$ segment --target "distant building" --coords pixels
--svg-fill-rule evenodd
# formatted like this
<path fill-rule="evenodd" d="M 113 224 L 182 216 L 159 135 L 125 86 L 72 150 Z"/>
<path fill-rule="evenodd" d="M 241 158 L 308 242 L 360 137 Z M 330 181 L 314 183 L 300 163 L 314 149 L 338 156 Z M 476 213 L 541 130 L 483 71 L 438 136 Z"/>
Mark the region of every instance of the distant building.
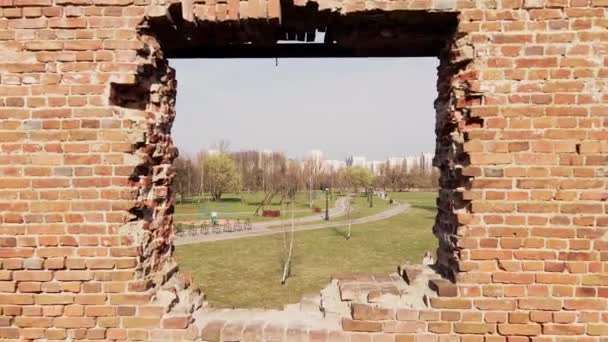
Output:
<path fill-rule="evenodd" d="M 389 157 L 385 160 L 369 160 L 364 156 L 349 155 L 343 161 L 332 159 L 323 159 L 324 154 L 322 150 L 316 149 L 307 151 L 304 159 L 299 164 L 302 170 L 309 168 L 315 176 L 321 173 L 329 173 L 336 172 L 345 167 L 363 167 L 369 169 L 375 176 L 380 175 L 382 169 L 385 165 L 391 168 L 401 168 L 407 172 L 423 172 L 430 173 L 433 169 L 433 153 L 421 153 L 416 156 L 404 156 L 406 157 L 395 156 Z M 258 156 L 258 165 L 262 165 L 266 163 L 273 163 L 275 154 L 285 156 L 285 152 L 277 152 L 267 149 L 255 151 Z M 220 153 L 218 149 L 212 149 L 207 151 L 208 156 Z"/>
<path fill-rule="evenodd" d="M 433 161 L 434 155 L 431 153 L 421 153 L 420 160 L 420 167 L 423 172 L 425 172 L 430 173 L 433 167 Z"/>
<path fill-rule="evenodd" d="M 273 151 L 268 149 L 263 149 L 265 150 L 257 151 L 258 155 L 258 165 L 262 165 L 264 164 L 266 160 L 272 159 Z"/>
<path fill-rule="evenodd" d="M 366 157 L 362 156 L 355 156 L 351 155 L 346 158 L 346 165 L 350 167 L 357 167 L 357 166 L 361 167 L 365 167 L 366 165 Z"/>
<path fill-rule="evenodd" d="M 306 154 L 306 160 L 310 161 L 312 163 L 314 170 L 320 170 L 322 166 L 323 156 L 323 151 L 321 150 L 309 150 Z"/>
<path fill-rule="evenodd" d="M 381 169 L 385 163 L 384 161 L 374 160 L 369 162 L 368 163 L 368 167 L 373 174 L 375 175 L 379 175 L 381 170 Z"/>
<path fill-rule="evenodd" d="M 351 167 L 353 163 L 353 160 L 354 156 L 350 155 L 345 158 L 345 162 L 346 166 Z"/>
<path fill-rule="evenodd" d="M 344 161 L 334 160 L 323 160 L 321 166 L 321 171 L 324 172 L 328 173 L 332 172 L 336 172 L 346 166 L 346 164 Z"/>
<path fill-rule="evenodd" d="M 404 167 L 405 161 L 405 157 L 389 157 L 387 160 L 387 165 L 391 168 Z"/>
<path fill-rule="evenodd" d="M 404 159 L 404 163 L 405 171 L 407 172 L 411 172 L 419 168 L 420 167 L 419 158 L 420 157 L 412 156 L 406 156 Z"/>

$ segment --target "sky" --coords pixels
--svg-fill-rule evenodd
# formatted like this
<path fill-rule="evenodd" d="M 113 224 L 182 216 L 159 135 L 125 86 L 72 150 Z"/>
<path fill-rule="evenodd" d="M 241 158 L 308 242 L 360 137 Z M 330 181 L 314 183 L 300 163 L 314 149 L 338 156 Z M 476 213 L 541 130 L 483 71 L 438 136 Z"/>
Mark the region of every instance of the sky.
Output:
<path fill-rule="evenodd" d="M 170 65 L 175 68 L 178 82 L 176 117 L 172 130 L 173 139 L 182 154 L 192 154 L 199 150 L 211 148 L 218 140 L 229 140 L 231 150 L 251 149 L 281 151 L 294 158 L 303 157 L 308 150 L 323 149 L 325 158 L 342 160 L 348 155 L 362 155 L 368 158 L 381 160 L 391 156 L 417 155 L 422 152 L 433 152 L 435 144 L 434 126 L 435 114 L 433 103 L 436 97 L 436 69 L 439 61 L 435 58 L 326 58 L 322 59 L 279 59 L 277 67 L 275 59 L 193 59 L 171 60 Z"/>

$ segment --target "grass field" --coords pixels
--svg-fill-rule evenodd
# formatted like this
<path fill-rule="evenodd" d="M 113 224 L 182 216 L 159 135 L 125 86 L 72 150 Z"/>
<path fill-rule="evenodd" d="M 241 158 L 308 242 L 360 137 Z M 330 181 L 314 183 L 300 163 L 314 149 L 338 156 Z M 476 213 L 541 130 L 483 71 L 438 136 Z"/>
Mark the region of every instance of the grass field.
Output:
<path fill-rule="evenodd" d="M 425 251 L 435 251 L 436 239 L 431 232 L 435 213 L 435 193 L 399 193 L 390 196 L 407 201 L 413 205 L 408 211 L 385 220 L 352 226 L 352 239 L 345 241 L 346 228 L 330 228 L 296 233 L 291 275 L 285 287 L 280 285 L 284 251 L 283 234 L 182 246 L 177 248 L 176 255 L 182 270 L 192 272 L 196 284 L 202 288 L 211 304 L 216 307 L 269 308 L 281 308 L 284 304 L 298 302 L 305 293 L 316 293 L 327 284 L 331 274 L 337 272 L 393 272 L 397 265 L 406 261 L 420 262 Z"/>
<path fill-rule="evenodd" d="M 261 191 L 255 193 L 230 193 L 223 195 L 221 201 L 211 201 L 207 200 L 201 203 L 196 199 L 190 201 L 175 205 L 175 216 L 176 222 L 209 219 L 211 211 L 217 211 L 220 219 L 226 218 L 235 219 L 249 219 L 253 222 L 276 220 L 280 218 L 254 216 L 253 214 L 263 199 L 264 195 Z M 316 214 L 309 207 L 309 192 L 297 192 L 294 204 L 294 217 L 302 217 Z M 313 206 L 325 208 L 325 193 L 318 191 L 313 192 Z M 280 197 L 276 196 L 270 205 L 266 205 L 264 209 L 271 210 L 281 210 Z M 287 211 L 291 210 L 290 201 L 286 198 L 283 202 L 283 210 Z M 329 206 L 333 207 L 335 200 L 335 196 L 330 201 Z"/>
<path fill-rule="evenodd" d="M 351 219 L 355 219 L 376 214 L 390 208 L 389 200 L 383 200 L 375 196 L 373 200 L 373 205 L 370 209 L 367 199 L 367 196 L 360 194 L 352 198 L 351 203 Z M 284 222 L 284 226 L 282 226 L 278 223 L 270 227 L 272 229 L 277 229 L 287 227 L 289 227 L 289 220 L 290 216 L 288 216 Z M 330 222 L 335 221 L 333 222 L 347 221 L 349 216 L 343 215 L 335 218 L 330 217 Z M 310 222 L 303 222 L 299 223 L 295 223 L 295 227 L 300 226 L 310 225 Z M 317 215 L 323 216 L 325 211 L 323 209 L 321 214 Z"/>
<path fill-rule="evenodd" d="M 372 204 L 374 205 L 370 208 L 366 196 L 358 196 L 351 202 L 352 210 L 351 214 L 351 218 L 354 219 L 375 214 L 385 210 L 390 207 L 389 201 L 380 199 L 376 196 L 374 196 Z M 346 219 L 346 216 L 343 218 Z"/>

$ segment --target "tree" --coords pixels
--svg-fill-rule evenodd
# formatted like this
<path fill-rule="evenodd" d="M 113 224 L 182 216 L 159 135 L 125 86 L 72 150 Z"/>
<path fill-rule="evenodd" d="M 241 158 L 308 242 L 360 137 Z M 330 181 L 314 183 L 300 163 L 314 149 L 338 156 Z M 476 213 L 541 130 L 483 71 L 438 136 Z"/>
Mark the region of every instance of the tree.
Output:
<path fill-rule="evenodd" d="M 227 153 L 229 149 L 230 143 L 230 141 L 225 139 L 220 139 L 212 144 L 212 148 L 217 150 L 221 153 Z"/>
<path fill-rule="evenodd" d="M 280 195 L 280 200 L 280 204 L 293 186 L 292 181 L 289 177 L 288 170 L 289 166 L 286 157 L 281 153 L 274 152 L 272 153 L 263 153 L 261 158 L 262 162 L 262 174 L 263 178 L 262 189 L 264 192 L 264 197 L 254 214 L 255 215 L 259 215 L 260 210 L 263 210 L 265 205 L 272 203 L 275 196 Z"/>
<path fill-rule="evenodd" d="M 374 178 L 372 173 L 369 169 L 362 167 L 353 167 L 347 168 L 342 170 L 341 178 L 344 185 L 348 187 L 352 187 L 355 192 L 361 187 L 367 189 L 371 186 Z"/>
<path fill-rule="evenodd" d="M 200 168 L 198 168 L 193 159 L 187 156 L 180 156 L 174 160 L 173 164 L 176 172 L 176 175 L 173 184 L 173 188 L 176 193 L 179 194 L 181 199 L 186 199 L 200 192 L 200 177 L 198 176 L 200 173 Z"/>
<path fill-rule="evenodd" d="M 232 159 L 226 153 L 221 153 L 209 156 L 205 159 L 205 181 L 213 200 L 217 201 L 221 199 L 222 194 L 233 191 L 240 191 L 241 185 L 241 175 Z"/>
<path fill-rule="evenodd" d="M 261 188 L 262 172 L 263 171 L 260 167 L 261 156 L 259 152 L 254 150 L 245 150 L 243 151 L 232 152 L 231 155 L 241 173 L 244 190 L 251 192 L 252 191 L 257 191 Z"/>
<path fill-rule="evenodd" d="M 180 156 L 173 161 L 173 164 L 176 171 L 176 175 L 173 182 L 173 187 L 175 192 L 180 195 L 180 199 L 184 199 L 190 193 L 189 184 L 190 180 L 188 176 L 190 172 L 191 165 L 190 160 Z"/>
<path fill-rule="evenodd" d="M 351 234 L 352 218 L 351 216 L 352 208 L 349 197 L 347 197 L 346 203 L 346 207 L 348 222 L 348 231 L 346 239 L 348 240 L 351 238 Z"/>
<path fill-rule="evenodd" d="M 198 187 L 200 193 L 199 202 L 199 203 L 204 200 L 204 195 L 205 191 L 204 186 L 204 165 L 206 156 L 205 155 L 204 151 L 199 151 L 196 155 L 192 161 L 196 171 L 196 174 L 200 175 L 199 179 L 194 180 L 198 182 L 199 186 Z"/>
<path fill-rule="evenodd" d="M 378 168 L 378 174 L 375 179 L 374 181 L 376 189 L 377 188 L 381 188 L 386 192 L 388 181 L 388 174 L 390 170 L 390 165 L 387 163 L 382 163 Z"/>
<path fill-rule="evenodd" d="M 295 201 L 295 197 L 292 197 L 291 202 L 291 227 L 290 236 L 289 249 L 284 264 L 281 285 L 285 285 L 288 277 L 289 277 L 291 269 L 291 264 L 293 248 L 294 240 L 294 208 L 293 204 Z M 285 235 L 284 237 L 284 252 L 285 250 Z"/>

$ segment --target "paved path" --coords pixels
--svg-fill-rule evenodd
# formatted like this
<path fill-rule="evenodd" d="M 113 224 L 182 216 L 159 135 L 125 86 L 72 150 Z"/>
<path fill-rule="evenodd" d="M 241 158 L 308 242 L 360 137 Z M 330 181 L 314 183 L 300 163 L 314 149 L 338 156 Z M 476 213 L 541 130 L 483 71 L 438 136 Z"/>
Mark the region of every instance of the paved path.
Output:
<path fill-rule="evenodd" d="M 210 212 L 208 213 L 188 213 L 174 214 L 174 217 L 184 217 L 193 216 L 197 217 L 206 216 L 204 217 L 210 216 Z M 220 212 L 217 214 L 224 215 L 230 215 L 245 214 L 249 214 L 253 215 L 255 213 L 250 211 L 245 211 L 247 212 Z M 301 212 L 310 212 L 310 209 L 300 209 L 298 210 L 292 210 L 296 213 Z M 290 210 L 286 210 L 282 212 L 289 213 L 293 212 Z"/>
<path fill-rule="evenodd" d="M 351 198 L 350 196 L 338 198 L 336 201 L 333 208 L 329 208 L 329 212 L 330 218 L 344 216 L 346 213 L 347 198 Z M 312 215 L 293 219 L 296 224 L 305 223 L 324 220 L 325 211 Z M 252 223 L 252 230 L 263 229 L 273 226 L 277 226 L 281 224 L 281 220 L 271 220 L 267 221 L 256 222 Z M 289 215 L 292 211 L 287 210 L 283 212 L 287 218 Z M 295 210 L 292 212 L 303 212 L 305 211 L 310 212 L 309 208 L 304 210 Z M 222 212 L 221 215 L 232 214 L 240 214 L 238 212 L 228 213 Z M 183 223 L 191 224 L 197 221 L 184 221 Z M 197 214 L 180 214 L 183 216 L 188 215 L 192 216 Z M 249 214 L 253 214 L 253 212 L 239 212 L 242 213 Z"/>
<path fill-rule="evenodd" d="M 202 235 L 198 236 L 176 237 L 174 243 L 175 246 L 215 241 L 251 237 L 260 236 L 283 233 L 285 231 L 289 231 L 290 227 L 283 229 L 278 228 L 270 229 L 269 226 L 276 226 L 278 222 L 261 222 L 253 226 L 253 230 L 227 233 Z M 396 202 L 398 204 L 376 214 L 351 220 L 353 224 L 367 223 L 386 219 L 401 213 L 409 208 L 410 204 L 406 202 L 402 203 Z M 296 226 L 293 230 L 298 231 L 311 230 L 335 227 L 339 227 L 348 225 L 348 221 L 344 220 L 335 222 L 327 222 L 301 226 Z M 330 213 L 330 217 L 335 217 L 345 215 L 346 198 L 342 198 L 336 201 L 336 206 L 334 209 L 335 216 Z M 322 216 L 309 216 L 298 219 L 294 219 L 295 223 L 302 222 L 312 222 L 322 220 Z"/>
<path fill-rule="evenodd" d="M 352 197 L 342 197 L 337 199 L 334 207 L 329 209 L 329 214 L 330 218 L 334 218 L 339 217 L 346 215 L 346 208 L 348 200 Z M 301 223 L 306 223 L 311 222 L 320 221 L 324 220 L 325 214 L 324 209 L 323 211 L 314 215 L 303 217 L 298 218 L 294 218 L 294 223 L 297 225 Z M 265 229 L 270 227 L 282 225 L 281 224 L 280 220 L 270 220 L 272 221 L 257 222 L 252 224 L 252 230 L 254 231 L 257 229 Z M 286 215 L 285 222 L 291 222 L 289 215 Z"/>

